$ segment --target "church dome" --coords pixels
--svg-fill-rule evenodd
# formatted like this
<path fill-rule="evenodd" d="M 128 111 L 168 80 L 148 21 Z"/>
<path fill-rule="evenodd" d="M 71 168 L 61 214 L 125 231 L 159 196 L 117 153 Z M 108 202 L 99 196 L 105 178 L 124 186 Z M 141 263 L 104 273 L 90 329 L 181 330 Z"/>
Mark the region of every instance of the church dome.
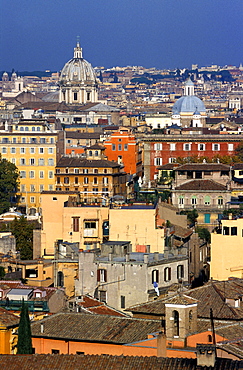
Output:
<path fill-rule="evenodd" d="M 178 113 L 191 113 L 193 114 L 196 110 L 196 112 L 205 113 L 206 111 L 206 109 L 202 100 L 195 96 L 183 96 L 177 100 L 174 105 L 172 109 L 173 114 Z"/>
<path fill-rule="evenodd" d="M 83 83 L 87 84 L 92 83 L 90 84 L 96 83 L 96 77 L 95 72 L 93 68 L 90 63 L 83 59 L 82 54 L 82 49 L 78 41 L 77 44 L 75 48 L 74 49 L 74 57 L 65 64 L 61 72 L 59 81 L 60 85 L 71 83 L 74 84 L 78 84 Z"/>

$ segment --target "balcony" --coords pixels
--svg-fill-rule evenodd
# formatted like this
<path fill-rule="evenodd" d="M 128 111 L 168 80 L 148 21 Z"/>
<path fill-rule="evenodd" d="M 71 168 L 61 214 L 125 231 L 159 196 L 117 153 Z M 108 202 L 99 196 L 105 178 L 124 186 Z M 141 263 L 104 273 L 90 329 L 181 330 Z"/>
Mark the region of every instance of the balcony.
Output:
<path fill-rule="evenodd" d="M 28 306 L 29 312 L 49 312 L 48 302 L 46 301 L 41 301 L 37 300 L 39 301 L 25 301 L 25 302 Z M 20 311 L 22 306 L 22 300 L 8 300 L 10 301 L 4 300 L 0 300 L 0 307 L 1 307 L 7 310 Z"/>

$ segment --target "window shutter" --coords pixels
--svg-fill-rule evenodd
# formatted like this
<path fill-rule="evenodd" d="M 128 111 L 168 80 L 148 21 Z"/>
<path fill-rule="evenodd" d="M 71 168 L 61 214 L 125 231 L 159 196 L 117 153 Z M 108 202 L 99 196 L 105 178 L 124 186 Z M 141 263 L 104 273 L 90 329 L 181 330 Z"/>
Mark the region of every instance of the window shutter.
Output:
<path fill-rule="evenodd" d="M 169 266 L 168 273 L 168 279 L 170 282 L 171 278 L 171 268 Z"/>
<path fill-rule="evenodd" d="M 104 270 L 104 281 L 107 282 L 107 270 Z"/>
<path fill-rule="evenodd" d="M 97 272 L 97 282 L 100 282 L 100 269 L 98 269 Z"/>

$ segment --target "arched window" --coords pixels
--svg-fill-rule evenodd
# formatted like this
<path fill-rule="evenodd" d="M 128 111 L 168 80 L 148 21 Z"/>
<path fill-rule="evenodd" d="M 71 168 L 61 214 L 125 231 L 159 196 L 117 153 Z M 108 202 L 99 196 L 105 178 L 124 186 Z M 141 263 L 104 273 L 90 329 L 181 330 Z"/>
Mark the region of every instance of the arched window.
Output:
<path fill-rule="evenodd" d="M 171 279 L 171 268 L 170 267 L 166 267 L 164 270 L 164 281 L 170 281 Z"/>
<path fill-rule="evenodd" d="M 173 313 L 173 336 L 177 336 L 178 338 L 179 334 L 179 315 L 178 311 L 174 310 Z"/>
<path fill-rule="evenodd" d="M 159 271 L 157 270 L 153 270 L 152 273 L 152 285 L 154 282 L 159 283 Z"/>
<path fill-rule="evenodd" d="M 197 203 L 197 197 L 196 196 L 192 196 L 191 200 L 191 204 L 194 205 L 198 204 Z"/>
<path fill-rule="evenodd" d="M 223 205 L 223 198 L 224 197 L 220 196 L 218 198 L 218 205 L 221 206 Z"/>
<path fill-rule="evenodd" d="M 58 287 L 63 287 L 64 285 L 64 276 L 62 271 L 59 271 L 57 275 L 57 283 Z"/>
<path fill-rule="evenodd" d="M 178 265 L 177 268 L 177 279 L 181 279 L 184 278 L 184 265 Z"/>
<path fill-rule="evenodd" d="M 209 197 L 208 195 L 204 197 L 204 204 L 206 205 L 210 205 L 210 195 Z"/>

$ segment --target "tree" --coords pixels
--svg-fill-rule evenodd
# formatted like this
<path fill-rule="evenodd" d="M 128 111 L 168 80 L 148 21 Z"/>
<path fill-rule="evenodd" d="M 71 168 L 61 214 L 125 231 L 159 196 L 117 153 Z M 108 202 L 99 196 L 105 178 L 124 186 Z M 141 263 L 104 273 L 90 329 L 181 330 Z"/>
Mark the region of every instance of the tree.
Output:
<path fill-rule="evenodd" d="M 235 150 L 236 154 L 240 160 L 241 161 L 243 161 L 243 142 L 242 140 L 238 146 L 237 146 Z"/>
<path fill-rule="evenodd" d="M 1 231 L 11 231 L 14 236 L 15 236 L 16 240 L 16 249 L 21 252 L 20 253 L 20 258 L 23 260 L 29 260 L 33 258 L 33 230 L 39 226 L 38 223 L 29 222 L 24 216 L 21 216 L 20 219 L 14 218 L 16 219 L 12 221 L 7 224 L 5 224 L 1 225 L 0 230 Z"/>
<path fill-rule="evenodd" d="M 17 167 L 12 163 L 0 157 L 0 214 L 9 210 L 9 207 L 14 204 L 16 204 L 16 193 L 18 192 L 19 184 L 19 173 Z"/>
<path fill-rule="evenodd" d="M 4 278 L 5 274 L 5 270 L 3 266 L 0 266 L 0 279 Z"/>
<path fill-rule="evenodd" d="M 211 235 L 208 229 L 206 228 L 198 227 L 197 226 L 196 231 L 201 239 L 203 239 L 208 243 L 212 242 L 211 241 Z"/>
<path fill-rule="evenodd" d="M 32 344 L 31 331 L 29 315 L 28 309 L 28 305 L 23 300 L 21 309 L 19 326 L 18 331 L 18 333 L 17 354 L 32 354 Z"/>

